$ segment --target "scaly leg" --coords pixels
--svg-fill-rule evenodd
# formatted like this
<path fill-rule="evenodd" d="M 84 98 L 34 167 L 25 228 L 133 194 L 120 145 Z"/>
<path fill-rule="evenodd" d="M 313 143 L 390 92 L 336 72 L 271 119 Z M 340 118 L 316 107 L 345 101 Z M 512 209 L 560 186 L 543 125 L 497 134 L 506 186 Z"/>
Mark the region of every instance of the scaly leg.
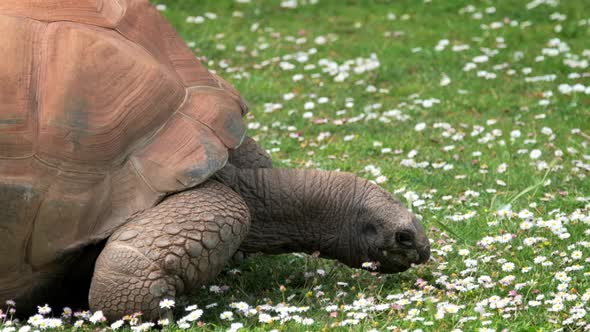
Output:
<path fill-rule="evenodd" d="M 228 187 L 218 182 L 211 180 L 194 189 L 170 196 L 157 206 L 136 216 L 112 235 L 97 260 L 90 290 L 89 301 L 91 310 L 102 310 L 107 318 L 113 320 L 135 312 L 142 312 L 144 318 L 156 320 L 159 316 L 159 302 L 165 298 L 173 299 L 188 292 L 196 286 L 212 280 L 222 269 L 238 248 L 248 232 L 250 221 L 248 208 L 242 198 Z"/>

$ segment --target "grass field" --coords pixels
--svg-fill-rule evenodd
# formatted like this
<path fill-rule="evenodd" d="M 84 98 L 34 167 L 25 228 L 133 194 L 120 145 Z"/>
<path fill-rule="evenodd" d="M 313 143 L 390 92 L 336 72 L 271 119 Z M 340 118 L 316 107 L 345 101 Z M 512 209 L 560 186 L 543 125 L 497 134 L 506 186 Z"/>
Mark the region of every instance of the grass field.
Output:
<path fill-rule="evenodd" d="M 433 246 L 432 262 L 396 275 L 382 275 L 347 268 L 335 262 L 302 255 L 258 256 L 225 271 L 214 284 L 199 289 L 191 298 L 176 303 L 177 319 L 187 314 L 184 307 L 195 303 L 204 314 L 189 325 L 191 329 L 222 331 L 227 329 L 297 331 L 341 330 L 378 331 L 590 331 L 590 209 L 590 3 L 585 0 L 478 1 L 294 0 L 158 0 L 159 8 L 208 67 L 232 83 L 248 101 L 251 109 L 247 117 L 249 132 L 271 153 L 276 166 L 349 171 L 374 181 L 397 195 L 423 219 Z M 85 328 L 95 329 L 88 321 Z"/>

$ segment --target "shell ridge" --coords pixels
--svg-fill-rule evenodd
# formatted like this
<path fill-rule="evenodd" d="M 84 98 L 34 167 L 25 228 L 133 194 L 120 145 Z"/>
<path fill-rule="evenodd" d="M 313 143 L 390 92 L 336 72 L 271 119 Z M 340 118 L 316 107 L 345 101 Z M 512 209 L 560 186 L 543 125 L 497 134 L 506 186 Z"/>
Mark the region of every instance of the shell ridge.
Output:
<path fill-rule="evenodd" d="M 73 22 L 111 29 L 113 29 L 122 19 L 127 10 L 127 6 L 125 6 L 118 0 L 99 0 L 92 6 L 84 8 L 77 7 L 77 16 L 67 15 L 67 10 L 72 8 L 70 4 L 63 4 L 63 2 L 53 0 L 53 3 L 43 3 L 44 7 L 36 8 L 34 1 L 28 0 L 29 2 L 13 0 L 4 4 L 0 3 L 0 11 L 4 8 L 6 12 L 0 14 L 6 16 L 26 18 L 45 23 L 62 22 Z M 20 1 L 24 2 L 24 6 L 19 8 L 14 9 L 14 4 L 19 4 Z M 116 6 L 119 10 L 114 11 L 107 5 Z M 86 16 L 79 14 L 92 14 Z M 114 18 L 112 14 L 118 15 Z M 37 9 L 36 13 L 33 9 Z M 85 11 L 79 9 L 86 9 Z"/>
<path fill-rule="evenodd" d="M 164 194 L 154 188 L 140 170 L 137 164 L 138 163 L 137 158 L 135 155 L 137 152 L 149 146 L 168 125 L 171 121 L 175 114 L 179 113 L 183 106 L 188 102 L 189 98 L 189 94 L 185 88 L 185 93 L 183 101 L 179 105 L 175 111 L 171 113 L 167 120 L 163 123 L 160 127 L 153 131 L 151 135 L 145 139 L 145 143 L 140 145 L 135 146 L 129 151 L 128 156 L 128 161 L 132 167 L 133 171 L 145 184 L 151 191 L 159 195 Z"/>
<path fill-rule="evenodd" d="M 33 111 L 34 115 L 34 135 L 32 156 L 37 156 L 39 144 L 40 130 L 40 112 L 42 108 L 41 105 L 41 85 L 46 74 L 47 67 L 46 54 L 50 54 L 48 52 L 51 28 L 55 25 L 51 23 L 47 23 L 42 33 L 44 35 L 40 39 L 40 43 L 39 52 L 37 52 L 34 58 L 35 68 L 38 68 L 35 79 L 34 103 Z"/>
<path fill-rule="evenodd" d="M 185 88 L 185 93 L 183 101 L 182 101 L 174 112 L 170 113 L 170 116 L 162 124 L 147 137 L 146 136 L 144 144 L 137 145 L 131 148 L 127 154 L 128 158 L 133 158 L 133 155 L 153 142 L 159 134 L 159 133 L 163 131 L 166 126 L 170 123 L 175 114 L 180 113 L 184 105 L 188 102 L 189 98 L 189 94 Z"/>
<path fill-rule="evenodd" d="M 155 189 L 150 183 L 139 169 L 137 165 L 136 157 L 130 157 L 129 161 L 134 173 L 136 174 L 138 178 L 142 180 L 149 189 L 153 192 L 157 194 L 165 194 Z"/>
<path fill-rule="evenodd" d="M 122 4 L 120 0 L 113 0 L 121 9 L 122 10 L 121 14 L 113 24 L 113 27 L 117 27 L 121 22 L 127 13 L 128 8 L 127 6 Z M 104 4 L 104 1 L 100 3 Z"/>

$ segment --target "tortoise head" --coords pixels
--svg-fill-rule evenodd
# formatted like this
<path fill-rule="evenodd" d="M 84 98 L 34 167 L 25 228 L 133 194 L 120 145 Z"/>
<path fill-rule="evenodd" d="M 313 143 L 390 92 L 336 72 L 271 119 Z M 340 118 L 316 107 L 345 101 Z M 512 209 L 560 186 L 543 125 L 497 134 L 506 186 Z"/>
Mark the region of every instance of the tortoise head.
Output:
<path fill-rule="evenodd" d="M 367 183 L 363 199 L 358 200 L 357 214 L 349 220 L 352 238 L 350 243 L 354 249 L 351 254 L 337 259 L 353 267 L 363 267 L 377 270 L 384 273 L 402 272 L 414 264 L 425 263 L 430 257 L 430 244 L 422 224 L 414 214 L 409 211 L 396 199 L 389 193 L 375 184 Z M 362 264 L 368 262 L 375 263 L 368 266 Z"/>

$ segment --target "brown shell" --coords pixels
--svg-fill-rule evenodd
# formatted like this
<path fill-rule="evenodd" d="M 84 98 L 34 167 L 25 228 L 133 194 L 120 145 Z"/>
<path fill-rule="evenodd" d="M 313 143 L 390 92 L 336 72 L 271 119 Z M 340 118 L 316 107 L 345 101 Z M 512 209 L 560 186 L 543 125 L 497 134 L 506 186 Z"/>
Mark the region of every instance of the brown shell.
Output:
<path fill-rule="evenodd" d="M 164 195 L 194 186 L 202 182 L 227 162 L 227 149 L 237 147 L 242 141 L 245 129 L 241 119 L 247 108 L 239 94 L 224 81 L 207 71 L 177 35 L 171 25 L 145 0 L 0 0 L 0 31 L 3 37 L 0 46 L 0 130 L 0 299 L 3 288 L 17 286 L 13 276 L 41 269 L 54 261 L 64 251 L 107 236 L 133 214 L 156 204 Z"/>

